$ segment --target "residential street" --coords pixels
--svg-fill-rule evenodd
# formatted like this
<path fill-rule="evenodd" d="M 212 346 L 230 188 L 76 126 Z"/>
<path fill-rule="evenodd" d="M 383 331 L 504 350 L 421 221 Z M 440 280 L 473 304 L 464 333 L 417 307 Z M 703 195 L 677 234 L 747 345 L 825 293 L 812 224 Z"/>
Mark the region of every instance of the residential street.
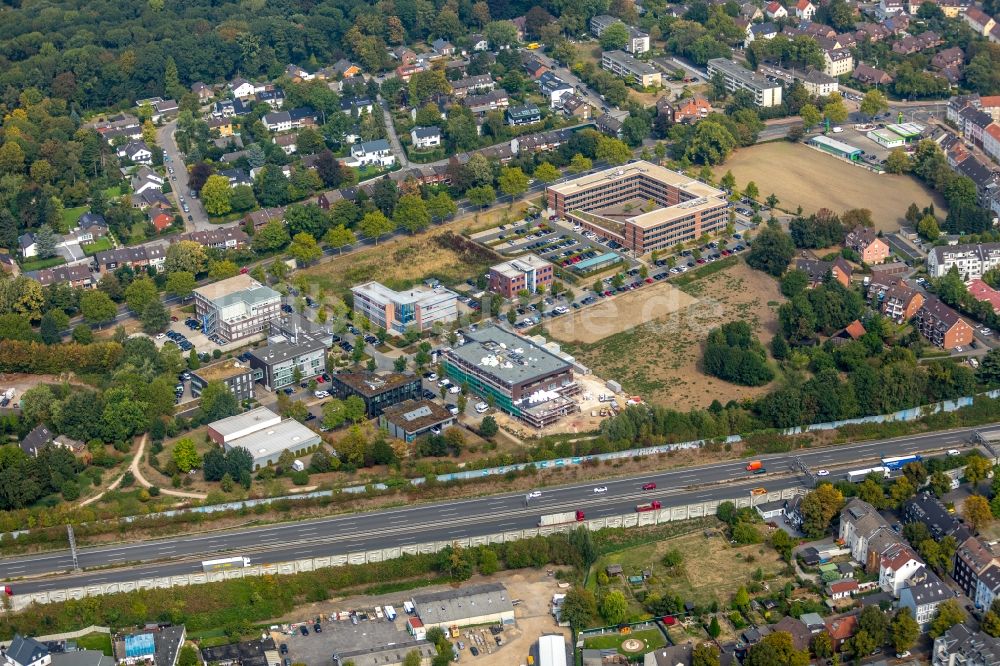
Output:
<path fill-rule="evenodd" d="M 409 163 L 395 128 L 393 120 L 387 104 L 380 94 L 377 101 L 382 111 L 389 141 L 393 151 L 402 168 L 407 168 Z"/>
<path fill-rule="evenodd" d="M 200 201 L 189 196 L 190 192 L 188 185 L 188 172 L 174 137 L 177 121 L 173 120 L 165 124 L 157 130 L 157 141 L 165 153 L 164 162 L 164 167 L 175 169 L 173 174 L 168 174 L 172 191 L 167 197 L 171 198 L 185 222 L 185 231 L 201 231 L 216 228 L 221 225 L 214 225 L 209 222 L 207 215 Z M 190 209 L 189 213 L 183 213 L 181 196 Z"/>

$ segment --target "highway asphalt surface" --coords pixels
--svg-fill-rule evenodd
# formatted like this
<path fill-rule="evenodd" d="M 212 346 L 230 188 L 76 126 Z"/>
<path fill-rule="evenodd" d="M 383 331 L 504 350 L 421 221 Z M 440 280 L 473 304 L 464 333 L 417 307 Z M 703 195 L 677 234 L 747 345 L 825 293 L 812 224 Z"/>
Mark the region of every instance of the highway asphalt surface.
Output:
<path fill-rule="evenodd" d="M 0 572 L 12 584 L 15 594 L 189 573 L 200 571 L 200 560 L 229 555 L 248 555 L 254 565 L 490 534 L 537 526 L 541 514 L 573 510 L 585 510 L 588 519 L 628 513 L 639 503 L 658 499 L 666 507 L 740 496 L 759 486 L 774 491 L 805 484 L 807 478 L 795 469 L 795 453 L 761 457 L 769 473 L 755 476 L 745 472 L 746 460 L 660 472 L 627 478 L 543 489 L 542 496 L 529 501 L 519 493 L 440 503 L 433 503 L 289 523 L 142 542 L 82 549 L 78 554 L 83 573 L 69 576 L 73 563 L 68 550 L 0 560 Z M 796 456 L 814 472 L 827 467 L 843 467 L 826 478 L 841 478 L 848 469 L 863 468 L 883 455 L 938 451 L 958 447 L 971 440 L 972 428 L 916 436 L 798 451 Z M 657 490 L 641 491 L 642 484 L 657 483 Z M 594 493 L 597 486 L 606 486 L 606 493 Z"/>

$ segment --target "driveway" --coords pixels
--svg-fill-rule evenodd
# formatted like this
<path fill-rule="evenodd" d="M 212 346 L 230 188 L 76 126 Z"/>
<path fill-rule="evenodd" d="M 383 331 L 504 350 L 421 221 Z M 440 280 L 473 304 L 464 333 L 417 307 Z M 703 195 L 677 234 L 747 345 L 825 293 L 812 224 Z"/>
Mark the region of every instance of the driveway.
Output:
<path fill-rule="evenodd" d="M 402 168 L 406 168 L 409 164 L 405 151 L 404 151 L 395 128 L 392 116 L 385 101 L 380 94 L 377 100 L 383 114 L 387 135 L 393 151 Z"/>

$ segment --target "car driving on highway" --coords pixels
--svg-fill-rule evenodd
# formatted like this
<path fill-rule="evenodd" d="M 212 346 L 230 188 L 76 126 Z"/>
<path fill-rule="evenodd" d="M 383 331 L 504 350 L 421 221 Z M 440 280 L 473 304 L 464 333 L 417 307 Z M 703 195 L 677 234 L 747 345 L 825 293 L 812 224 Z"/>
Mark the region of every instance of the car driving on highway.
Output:
<path fill-rule="evenodd" d="M 825 469 L 821 469 L 817 471 L 817 476 L 827 476 L 831 473 L 827 470 Z"/>
<path fill-rule="evenodd" d="M 593 492 L 598 494 L 607 492 L 607 486 L 600 486 L 594 488 Z"/>
<path fill-rule="evenodd" d="M 651 483 L 642 484 L 642 490 L 653 490 L 657 488 L 657 487 L 656 483 L 649 482 Z"/>

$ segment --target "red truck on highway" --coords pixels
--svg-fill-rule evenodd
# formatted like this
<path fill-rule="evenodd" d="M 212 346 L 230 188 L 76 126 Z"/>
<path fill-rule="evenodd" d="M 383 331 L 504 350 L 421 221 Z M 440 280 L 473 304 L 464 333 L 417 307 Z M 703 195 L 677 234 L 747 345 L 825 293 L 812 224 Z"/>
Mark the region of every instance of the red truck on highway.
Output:
<path fill-rule="evenodd" d="M 762 461 L 758 460 L 755 460 L 746 465 L 746 471 L 753 472 L 757 472 L 763 469 Z"/>
<path fill-rule="evenodd" d="M 655 500 L 650 502 L 637 505 L 636 508 L 636 512 L 644 512 L 648 511 L 657 510 L 661 508 L 661 502 Z"/>

